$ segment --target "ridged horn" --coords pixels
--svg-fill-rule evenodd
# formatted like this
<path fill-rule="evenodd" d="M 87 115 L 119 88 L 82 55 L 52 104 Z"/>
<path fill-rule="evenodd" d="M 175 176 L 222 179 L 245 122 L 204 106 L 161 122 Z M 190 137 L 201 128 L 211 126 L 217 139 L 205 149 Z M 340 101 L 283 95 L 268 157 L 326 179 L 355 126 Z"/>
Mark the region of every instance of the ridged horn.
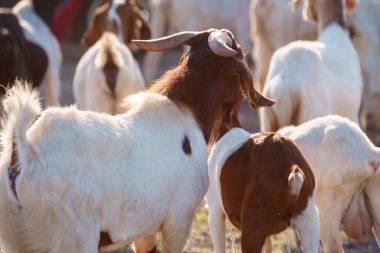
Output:
<path fill-rule="evenodd" d="M 195 37 L 210 32 L 209 30 L 208 30 L 200 32 L 188 31 L 178 33 L 168 36 L 160 38 L 149 40 L 132 40 L 132 42 L 138 46 L 140 48 L 149 51 L 162 51 L 186 44 L 189 41 Z"/>
<path fill-rule="evenodd" d="M 208 41 L 209 46 L 213 53 L 214 53 L 219 56 L 224 57 L 231 57 L 236 56 L 238 52 L 235 50 L 231 48 L 233 44 L 232 38 L 227 34 L 223 31 L 215 31 L 209 34 Z"/>

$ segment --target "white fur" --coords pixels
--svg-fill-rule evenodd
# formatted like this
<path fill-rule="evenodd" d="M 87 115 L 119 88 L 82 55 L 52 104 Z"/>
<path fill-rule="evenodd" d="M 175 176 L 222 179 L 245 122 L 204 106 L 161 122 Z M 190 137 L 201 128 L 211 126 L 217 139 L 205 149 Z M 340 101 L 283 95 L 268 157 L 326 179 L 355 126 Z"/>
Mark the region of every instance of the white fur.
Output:
<path fill-rule="evenodd" d="M 36 13 L 33 8 L 33 3 L 29 0 L 21 0 L 13 9 L 13 13 L 17 16 L 21 26 L 27 39 L 41 47 L 46 52 L 48 59 L 48 65 L 47 70 L 42 81 L 42 83 L 45 89 L 46 101 L 47 105 L 59 105 L 61 86 L 60 74 L 62 62 L 62 53 L 58 41 L 45 23 Z"/>
<path fill-rule="evenodd" d="M 300 124 L 317 117 L 332 114 L 336 114 L 347 117 L 357 122 L 361 100 L 362 84 L 359 59 L 347 34 L 339 24 L 333 22 L 324 29 L 319 36 L 317 41 L 312 42 L 306 41 L 293 42 L 275 52 L 272 58 L 263 93 L 268 97 L 274 99 L 278 102 L 270 108 L 260 110 L 261 131 L 274 130 L 292 124 Z M 299 115 L 294 120 L 295 115 Z"/>
<path fill-rule="evenodd" d="M 253 58 L 255 61 L 255 72 L 254 76 L 261 89 L 259 90 L 263 90 L 264 84 L 267 74 L 271 57 L 276 50 L 295 40 L 315 40 L 317 37 L 317 27 L 315 23 L 309 22 L 305 22 L 302 17 L 302 8 L 297 8 L 294 12 L 291 7 L 293 0 L 252 0 L 250 4 L 250 11 L 251 38 L 254 43 L 252 54 Z"/>
<path fill-rule="evenodd" d="M 215 144 L 208 159 L 209 188 L 206 194 L 206 199 L 209 210 L 209 218 L 208 218 L 211 236 L 216 253 L 222 253 L 226 252 L 225 219 L 226 215 L 224 209 L 221 194 L 220 178 L 221 170 L 225 162 L 230 156 L 232 154 L 251 138 L 251 134 L 240 128 L 232 128 Z M 316 252 L 318 243 L 319 227 L 317 214 L 317 210 L 315 207 L 315 190 L 308 202 L 308 207 L 298 216 L 293 220 L 300 233 L 302 244 L 304 252 Z M 297 175 L 292 176 L 297 177 Z"/>
<path fill-rule="evenodd" d="M 238 149 L 247 141 L 248 141 L 251 135 L 241 128 L 233 128 L 224 135 L 214 146 L 209 156 L 208 161 L 209 188 L 206 195 L 206 199 L 209 210 L 209 215 L 208 219 L 211 236 L 213 243 L 215 252 L 220 253 L 225 252 L 226 243 L 225 220 L 225 216 L 223 204 L 221 196 L 220 176 L 221 170 L 227 158 Z"/>
<path fill-rule="evenodd" d="M 125 245 L 141 237 L 162 231 L 163 252 L 180 252 L 186 241 L 192 218 L 198 205 L 208 188 L 206 145 L 204 138 L 192 113 L 184 107 L 180 108 L 166 97 L 151 93 L 141 93 L 131 96 L 125 100 L 134 106 L 126 113 L 115 116 L 79 110 L 74 107 L 62 108 L 50 108 L 40 113 L 40 117 L 25 130 L 25 127 L 39 111 L 38 107 L 33 112 L 37 102 L 35 96 L 17 86 L 12 94 L 6 98 L 5 104 L 20 105 L 11 109 L 6 109 L 7 121 L 2 138 L 3 148 L 0 163 L 0 236 L 9 252 L 63 252 L 90 253 L 97 252 L 100 231 L 108 231 L 111 238 L 118 246 Z M 16 181 L 17 201 L 10 189 L 7 169 L 10 163 L 12 140 L 16 141 L 16 147 L 21 167 L 21 172 Z M 190 139 L 192 154 L 187 156 L 182 149 L 182 141 L 185 135 Z M 18 138 L 17 133 L 24 134 L 26 138 Z M 15 205 L 22 207 L 12 209 Z"/>
<path fill-rule="evenodd" d="M 317 204 L 319 211 L 319 217 L 321 229 L 321 239 L 325 253 L 335 252 L 339 252 L 343 253 L 342 242 L 339 234 L 341 221 L 354 194 L 365 186 L 365 192 L 369 198 L 372 208 L 370 211 L 374 224 L 375 233 L 378 239 L 380 234 L 379 226 L 380 222 L 380 202 L 378 197 L 380 193 L 380 170 L 370 165 L 372 163 L 380 165 L 380 149 L 373 145 L 362 131 L 357 124 L 345 118 L 334 115 L 330 115 L 312 120 L 296 127 L 293 126 L 284 128 L 278 131 L 280 134 L 285 135 L 293 139 L 304 155 L 313 171 L 316 178 L 317 186 Z M 378 170 L 374 175 L 374 169 Z"/>
<path fill-rule="evenodd" d="M 294 196 L 298 196 L 302 188 L 304 181 L 303 175 L 299 172 L 291 172 L 288 178 L 290 194 Z"/>
<path fill-rule="evenodd" d="M 249 6 L 249 1 L 245 0 L 206 0 L 153 0 L 149 2 L 151 13 L 151 23 L 152 37 L 157 38 L 165 36 L 168 34 L 183 31 L 197 31 L 212 28 L 225 28 L 231 30 L 242 47 L 243 51 L 250 51 L 249 24 L 249 14 L 247 10 Z M 144 75 L 147 80 L 151 80 L 157 77 L 157 71 L 162 53 L 156 52 L 148 52 L 144 62 Z"/>
<path fill-rule="evenodd" d="M 294 0 L 253 0 L 251 3 L 250 13 L 251 23 L 251 37 L 254 43 L 253 57 L 255 61 L 255 74 L 254 76 L 262 91 L 268 71 L 270 60 L 274 52 L 278 49 L 293 41 L 300 40 L 314 40 L 317 36 L 317 27 L 315 23 L 304 21 L 302 17 L 302 7 L 303 3 L 292 13 L 290 6 Z M 374 0 L 361 0 L 355 11 L 347 17 L 347 21 L 348 29 L 352 31 L 351 39 L 360 59 L 361 69 L 364 87 L 363 94 L 363 116 L 367 113 L 372 116 L 367 119 L 369 124 L 375 127 L 377 132 L 380 133 L 380 100 L 380 71 L 377 70 L 380 63 L 380 19 L 377 18 L 380 11 L 380 1 Z M 376 143 L 380 143 L 380 135 L 376 138 Z M 364 123 L 364 118 L 361 118 L 361 124 Z M 263 2 L 267 4 L 258 4 Z"/>
<path fill-rule="evenodd" d="M 126 96 L 143 90 L 145 86 L 144 81 L 137 62 L 134 58 L 130 51 L 123 43 L 119 41 L 113 33 L 105 32 L 99 40 L 84 54 L 79 62 L 74 75 L 73 88 L 74 97 L 79 109 L 84 110 L 90 110 L 114 114 L 122 112 L 119 105 L 122 99 Z M 114 61 L 119 70 L 115 90 L 116 98 L 112 98 L 110 89 L 107 85 L 103 69 L 107 55 L 107 50 L 110 51 Z"/>
<path fill-rule="evenodd" d="M 107 13 L 108 24 L 111 24 L 112 22 L 116 22 L 117 26 L 117 35 L 120 41 L 121 41 L 124 43 L 125 43 L 122 28 L 122 22 L 118 13 L 117 12 L 117 8 L 121 5 L 125 4 L 125 0 L 113 0 L 112 2 L 111 0 L 111 5 L 109 10 Z"/>

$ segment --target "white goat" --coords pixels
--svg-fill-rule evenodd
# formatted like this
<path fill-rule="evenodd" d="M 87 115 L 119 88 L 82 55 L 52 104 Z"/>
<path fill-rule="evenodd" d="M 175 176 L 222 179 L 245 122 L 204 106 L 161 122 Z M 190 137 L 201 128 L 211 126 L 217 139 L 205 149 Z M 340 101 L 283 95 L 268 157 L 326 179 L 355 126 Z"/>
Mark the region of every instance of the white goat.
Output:
<path fill-rule="evenodd" d="M 318 22 L 320 34 L 317 41 L 303 41 L 293 42 L 275 52 L 271 60 L 269 71 L 264 87 L 264 94 L 277 100 L 277 104 L 270 109 L 260 110 L 261 131 L 275 130 L 288 125 L 297 125 L 314 118 L 332 113 L 347 117 L 357 122 L 361 100 L 362 86 L 359 58 L 344 28 L 345 18 L 344 10 L 345 2 L 354 0 L 335 0 L 331 1 L 317 0 L 312 2 L 305 1 L 304 13 L 312 14 Z M 356 8 L 353 1 L 347 8 Z M 332 8 L 327 13 L 322 10 Z"/>
<path fill-rule="evenodd" d="M 31 0 L 22 0 L 13 8 L 13 12 L 18 18 L 27 39 L 43 48 L 48 57 L 48 67 L 42 82 L 45 89 L 46 101 L 47 105 L 59 105 L 61 86 L 60 73 L 62 62 L 62 53 L 59 44 L 57 40 L 43 20 L 36 13 L 33 8 L 33 4 Z"/>
<path fill-rule="evenodd" d="M 292 14 L 291 7 L 293 0 L 253 0 L 251 3 L 250 13 L 251 23 L 251 37 L 254 43 L 253 57 L 255 62 L 255 78 L 262 91 L 269 66 L 270 60 L 275 50 L 293 41 L 302 39 L 313 40 L 317 35 L 317 28 L 316 24 L 303 20 L 301 5 L 297 6 Z M 374 0 L 360 0 L 360 5 L 352 14 L 347 17 L 347 25 L 353 45 L 357 51 L 360 60 L 363 82 L 362 109 L 360 121 L 361 125 L 366 127 L 366 132 L 372 141 L 379 145 L 380 141 L 380 110 L 376 109 L 380 107 L 380 71 L 377 70 L 380 63 L 380 19 L 377 18 L 380 11 L 380 1 Z"/>
<path fill-rule="evenodd" d="M 331 115 L 312 120 L 296 127 L 292 126 L 281 129 L 277 132 L 291 138 L 297 145 L 305 156 L 315 176 L 317 184 L 317 204 L 321 229 L 321 239 L 325 253 L 344 253 L 340 236 L 340 225 L 342 218 L 345 231 L 352 239 L 364 240 L 370 234 L 372 225 L 376 236 L 380 240 L 380 203 L 379 199 L 380 189 L 380 149 L 373 145 L 357 124 L 343 117 Z"/>
<path fill-rule="evenodd" d="M 254 76 L 261 90 L 263 90 L 264 84 L 268 71 L 271 57 L 276 50 L 295 40 L 315 40 L 317 37 L 317 27 L 315 23 L 305 21 L 302 17 L 302 8 L 292 8 L 292 2 L 295 0 L 252 0 L 250 6 L 249 14 L 250 12 L 251 38 L 254 44 L 252 56 L 255 62 L 255 72 Z"/>
<path fill-rule="evenodd" d="M 73 91 L 74 97 L 79 109 L 84 110 L 90 110 L 114 114 L 121 113 L 120 102 L 126 96 L 141 91 L 145 88 L 144 80 L 137 62 L 134 58 L 129 49 L 122 43 L 118 39 L 114 33 L 104 32 L 101 38 L 84 54 L 79 62 L 75 72 L 73 84 Z"/>
<path fill-rule="evenodd" d="M 151 14 L 151 23 L 152 37 L 156 38 L 164 36 L 169 33 L 176 32 L 183 30 L 197 30 L 211 27 L 220 28 L 225 28 L 231 30 L 235 35 L 242 47 L 243 51 L 250 52 L 251 43 L 249 33 L 249 12 L 247 11 L 249 7 L 249 1 L 245 0 L 210 0 L 206 1 L 202 0 L 151 0 L 149 3 Z M 144 61 L 144 75 L 147 80 L 151 80 L 157 77 L 157 70 L 162 54 L 157 52 L 148 52 Z"/>

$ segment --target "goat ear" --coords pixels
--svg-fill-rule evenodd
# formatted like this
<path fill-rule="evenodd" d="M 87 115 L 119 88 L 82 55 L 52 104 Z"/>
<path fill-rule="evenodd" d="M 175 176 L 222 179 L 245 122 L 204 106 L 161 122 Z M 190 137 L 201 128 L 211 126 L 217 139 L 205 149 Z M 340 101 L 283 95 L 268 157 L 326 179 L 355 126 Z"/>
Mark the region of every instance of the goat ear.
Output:
<path fill-rule="evenodd" d="M 346 0 L 346 11 L 347 15 L 349 15 L 356 9 L 359 4 L 359 0 Z"/>
<path fill-rule="evenodd" d="M 260 107 L 267 107 L 272 106 L 275 102 L 275 100 L 270 99 L 261 94 L 260 92 L 256 90 L 253 84 L 252 76 L 245 63 L 241 62 L 243 69 L 240 73 L 240 77 L 241 87 L 247 98 L 250 106 L 254 111 Z"/>
<path fill-rule="evenodd" d="M 83 35 L 81 39 L 81 43 L 88 46 L 92 46 L 98 40 L 99 40 L 102 35 L 104 31 L 104 29 L 102 25 L 105 21 L 104 19 L 109 8 L 109 2 L 105 2 L 104 4 L 96 9 L 93 15 L 92 20 L 87 29 Z"/>
<path fill-rule="evenodd" d="M 140 8 L 134 4 L 132 4 L 127 1 L 120 9 L 120 14 L 123 25 L 123 30 L 125 31 L 123 35 L 124 42 L 127 43 L 134 39 L 138 39 L 147 40 L 151 38 L 151 31 L 150 27 L 148 23 L 145 19 L 143 14 Z"/>

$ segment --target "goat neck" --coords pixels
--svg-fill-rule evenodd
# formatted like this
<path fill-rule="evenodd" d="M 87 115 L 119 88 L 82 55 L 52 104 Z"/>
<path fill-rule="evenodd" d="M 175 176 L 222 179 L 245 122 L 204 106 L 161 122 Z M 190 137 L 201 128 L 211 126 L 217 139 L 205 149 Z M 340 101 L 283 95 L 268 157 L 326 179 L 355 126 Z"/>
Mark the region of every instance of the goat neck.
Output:
<path fill-rule="evenodd" d="M 319 34 L 320 33 L 329 25 L 333 22 L 335 22 L 339 24 L 343 29 L 346 29 L 346 19 L 344 7 L 344 4 L 342 0 L 317 0 L 315 4 L 315 13 L 317 21 Z"/>

